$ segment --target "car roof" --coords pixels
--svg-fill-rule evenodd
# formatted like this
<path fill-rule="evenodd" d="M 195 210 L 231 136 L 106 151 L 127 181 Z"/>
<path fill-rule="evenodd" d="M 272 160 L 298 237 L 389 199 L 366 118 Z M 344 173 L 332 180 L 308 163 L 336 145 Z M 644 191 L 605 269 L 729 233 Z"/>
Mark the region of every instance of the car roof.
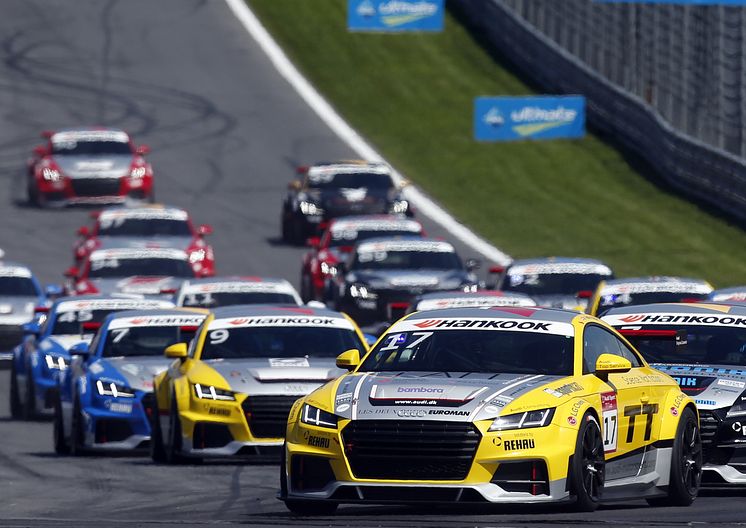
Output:
<path fill-rule="evenodd" d="M 605 312 L 603 317 L 621 314 L 640 314 L 663 313 L 709 314 L 718 315 L 728 314 L 733 315 L 742 315 L 746 316 L 746 306 L 742 305 L 736 305 L 725 303 L 706 302 L 702 303 L 660 303 L 640 305 L 635 305 L 612 308 Z"/>
<path fill-rule="evenodd" d="M 357 216 L 348 216 L 336 218 L 330 221 L 329 230 L 333 232 L 338 231 L 355 229 L 356 230 L 369 229 L 377 227 L 383 227 L 392 230 L 406 230 L 414 233 L 422 230 L 422 226 L 420 222 L 411 218 L 402 217 L 394 215 L 359 215 Z"/>
<path fill-rule="evenodd" d="M 344 315 L 338 312 L 330 310 L 326 308 L 315 308 L 306 306 L 278 305 L 270 305 L 254 304 L 252 305 L 236 305 L 216 308 L 211 311 L 216 319 L 221 319 L 234 317 L 283 316 L 319 316 L 343 319 L 347 320 Z"/>
<path fill-rule="evenodd" d="M 587 258 L 563 257 L 547 257 L 543 258 L 536 258 L 513 260 L 506 271 L 509 275 L 515 272 L 522 273 L 530 273 L 531 269 L 521 269 L 526 268 L 536 267 L 536 273 L 586 273 L 590 274 L 595 273 L 602 275 L 612 275 L 613 271 L 608 265 L 599 260 Z"/>
<path fill-rule="evenodd" d="M 510 297 L 531 299 L 531 297 L 523 293 L 497 290 L 481 290 L 473 292 L 466 292 L 456 290 L 458 291 L 441 291 L 424 293 L 417 298 L 420 300 L 444 299 L 479 297 Z"/>
<path fill-rule="evenodd" d="M 128 206 L 113 206 L 104 208 L 99 211 L 97 218 L 99 219 L 103 216 L 111 215 L 112 216 L 144 216 L 151 215 L 160 217 L 165 216 L 189 217 L 188 212 L 184 209 L 178 207 L 161 204 L 152 204 L 150 205 Z"/>
<path fill-rule="evenodd" d="M 106 317 L 110 320 L 121 318 L 129 318 L 139 316 L 167 316 L 190 315 L 201 315 L 208 316 L 209 311 L 204 309 L 186 308 L 165 308 L 139 309 L 119 311 L 111 314 Z"/>
<path fill-rule="evenodd" d="M 54 142 L 67 139 L 74 139 L 87 136 L 90 138 L 96 138 L 98 135 L 102 140 L 107 139 L 122 142 L 129 142 L 130 138 L 126 132 L 120 129 L 103 127 L 75 127 L 57 130 L 51 134 L 50 141 Z"/>
<path fill-rule="evenodd" d="M 449 252 L 455 252 L 455 249 L 451 243 L 440 239 L 406 235 L 408 236 L 380 237 L 371 238 L 358 242 L 355 247 L 355 251 L 365 250 L 370 251 L 376 248 L 366 246 L 382 246 L 382 249 L 386 247 L 393 247 L 404 248 L 394 250 L 404 251 L 410 248 L 415 251 L 429 247 L 436 248 L 440 248 L 436 251 Z"/>
<path fill-rule="evenodd" d="M 605 280 L 605 285 L 635 284 L 646 283 L 669 283 L 692 284 L 709 284 L 706 280 L 686 277 L 666 276 L 640 276 L 642 277 L 621 278 Z"/>
<path fill-rule="evenodd" d="M 541 320 L 565 323 L 571 323 L 576 317 L 584 315 L 576 311 L 549 308 L 529 307 L 470 307 L 466 308 L 449 308 L 416 312 L 408 317 L 407 320 L 458 318 L 503 319 L 534 320 Z"/>
<path fill-rule="evenodd" d="M 540 264 L 553 263 L 565 263 L 588 264 L 599 264 L 606 265 L 601 261 L 596 259 L 575 257 L 567 257 L 549 256 L 551 257 L 530 258 L 513 260 L 509 266 L 520 265 Z"/>
<path fill-rule="evenodd" d="M 33 273 L 30 267 L 23 264 L 10 261 L 0 261 L 0 274 L 3 274 L 3 270 L 7 270 L 5 272 L 6 276 L 10 270 L 13 273 L 18 273 L 18 276 L 24 276 L 33 277 Z"/>
<path fill-rule="evenodd" d="M 290 284 L 286 279 L 274 277 L 246 276 L 217 276 L 213 277 L 192 279 L 183 282 L 183 284 L 188 285 L 208 284 L 229 283 L 233 282 L 238 283 L 260 283 L 283 284 Z"/>
<path fill-rule="evenodd" d="M 157 247 L 150 247 L 134 248 L 124 247 L 116 248 L 110 248 L 98 249 L 91 252 L 89 259 L 93 260 L 109 258 L 167 258 L 183 260 L 188 259 L 187 255 L 183 250 L 171 248 Z"/>
<path fill-rule="evenodd" d="M 308 170 L 308 174 L 311 176 L 315 174 L 348 172 L 352 173 L 367 172 L 372 172 L 384 174 L 391 174 L 391 169 L 388 164 L 380 162 L 369 162 L 362 160 L 344 160 L 335 162 L 323 162 L 312 165 Z"/>

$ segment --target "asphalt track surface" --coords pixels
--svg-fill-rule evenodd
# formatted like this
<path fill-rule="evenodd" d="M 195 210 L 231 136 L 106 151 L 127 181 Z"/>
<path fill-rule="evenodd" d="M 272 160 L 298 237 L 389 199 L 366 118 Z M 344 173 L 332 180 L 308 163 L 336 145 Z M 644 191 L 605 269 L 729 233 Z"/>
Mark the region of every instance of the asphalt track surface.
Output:
<path fill-rule="evenodd" d="M 153 148 L 157 195 L 161 201 L 189 208 L 198 223 L 211 223 L 219 273 L 282 275 L 297 284 L 301 249 L 284 246 L 278 241 L 280 200 L 296 164 L 350 156 L 352 152 L 317 119 L 280 77 L 221 0 L 0 0 L 0 224 L 0 245 L 10 259 L 29 263 L 44 282 L 60 282 L 62 272 L 70 263 L 74 230 L 87 221 L 87 209 L 38 211 L 24 206 L 24 162 L 42 130 L 82 124 L 103 124 L 122 127 Z M 169 526 L 250 524 L 264 526 L 478 526 L 579 525 L 676 526 L 705 523 L 734 525 L 746 522 L 742 491 L 707 492 L 690 508 L 652 509 L 640 501 L 605 507 L 593 514 L 570 514 L 556 508 L 342 506 L 335 517 L 295 519 L 276 498 L 279 471 L 273 463 L 212 463 L 171 467 L 154 465 L 144 456 L 88 456 L 77 459 L 53 455 L 50 422 L 11 422 L 7 407 L 8 371 L 0 372 L 0 526 Z M 438 227 L 426 224 L 429 233 L 447 237 Z M 464 257 L 474 253 L 457 244 Z"/>

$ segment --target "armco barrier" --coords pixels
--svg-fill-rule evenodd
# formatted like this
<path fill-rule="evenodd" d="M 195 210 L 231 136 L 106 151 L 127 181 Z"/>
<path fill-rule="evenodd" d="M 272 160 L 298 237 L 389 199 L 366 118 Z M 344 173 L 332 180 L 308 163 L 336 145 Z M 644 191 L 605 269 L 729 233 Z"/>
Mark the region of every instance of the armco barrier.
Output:
<path fill-rule="evenodd" d="M 487 44 L 506 58 L 547 93 L 562 94 L 583 94 L 587 99 L 587 117 L 590 124 L 648 161 L 666 182 L 682 192 L 707 203 L 741 220 L 746 220 L 746 161 L 724 150 L 707 144 L 676 129 L 666 122 L 655 109 L 635 95 L 621 88 L 594 70 L 529 23 L 502 0 L 449 0 L 449 7 L 463 19 L 473 32 L 478 33 Z M 546 2 L 563 2 L 566 0 L 542 0 Z M 583 40 L 582 31 L 574 37 Z M 555 20 L 554 24 L 562 24 L 564 20 Z"/>

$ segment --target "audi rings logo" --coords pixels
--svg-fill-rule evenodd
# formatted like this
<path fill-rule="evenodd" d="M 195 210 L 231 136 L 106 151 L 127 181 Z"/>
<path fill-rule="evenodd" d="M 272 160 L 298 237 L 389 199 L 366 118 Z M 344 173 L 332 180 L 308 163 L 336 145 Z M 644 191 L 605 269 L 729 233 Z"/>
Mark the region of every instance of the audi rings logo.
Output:
<path fill-rule="evenodd" d="M 396 411 L 398 416 L 404 418 L 421 418 L 425 416 L 425 410 L 401 409 Z"/>

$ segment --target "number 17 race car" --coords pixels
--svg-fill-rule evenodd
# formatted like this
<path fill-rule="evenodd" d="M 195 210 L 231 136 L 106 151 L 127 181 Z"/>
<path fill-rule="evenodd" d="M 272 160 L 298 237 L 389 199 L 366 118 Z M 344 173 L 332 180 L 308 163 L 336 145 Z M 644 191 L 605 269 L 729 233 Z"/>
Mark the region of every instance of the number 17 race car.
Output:
<path fill-rule="evenodd" d="M 591 316 L 560 310 L 520 307 L 495 307 L 434 310 L 413 313 L 394 324 L 363 359 L 354 349 L 337 357 L 337 366 L 353 371 L 298 400 L 290 410 L 281 473 L 281 497 L 291 511 L 303 514 L 333 513 L 338 503 L 425 502 L 539 503 L 573 501 L 578 510 L 594 510 L 601 500 L 644 498 L 653 504 L 689 505 L 698 493 L 703 461 L 696 406 L 671 377 L 649 367 L 636 350 L 607 324 Z"/>

